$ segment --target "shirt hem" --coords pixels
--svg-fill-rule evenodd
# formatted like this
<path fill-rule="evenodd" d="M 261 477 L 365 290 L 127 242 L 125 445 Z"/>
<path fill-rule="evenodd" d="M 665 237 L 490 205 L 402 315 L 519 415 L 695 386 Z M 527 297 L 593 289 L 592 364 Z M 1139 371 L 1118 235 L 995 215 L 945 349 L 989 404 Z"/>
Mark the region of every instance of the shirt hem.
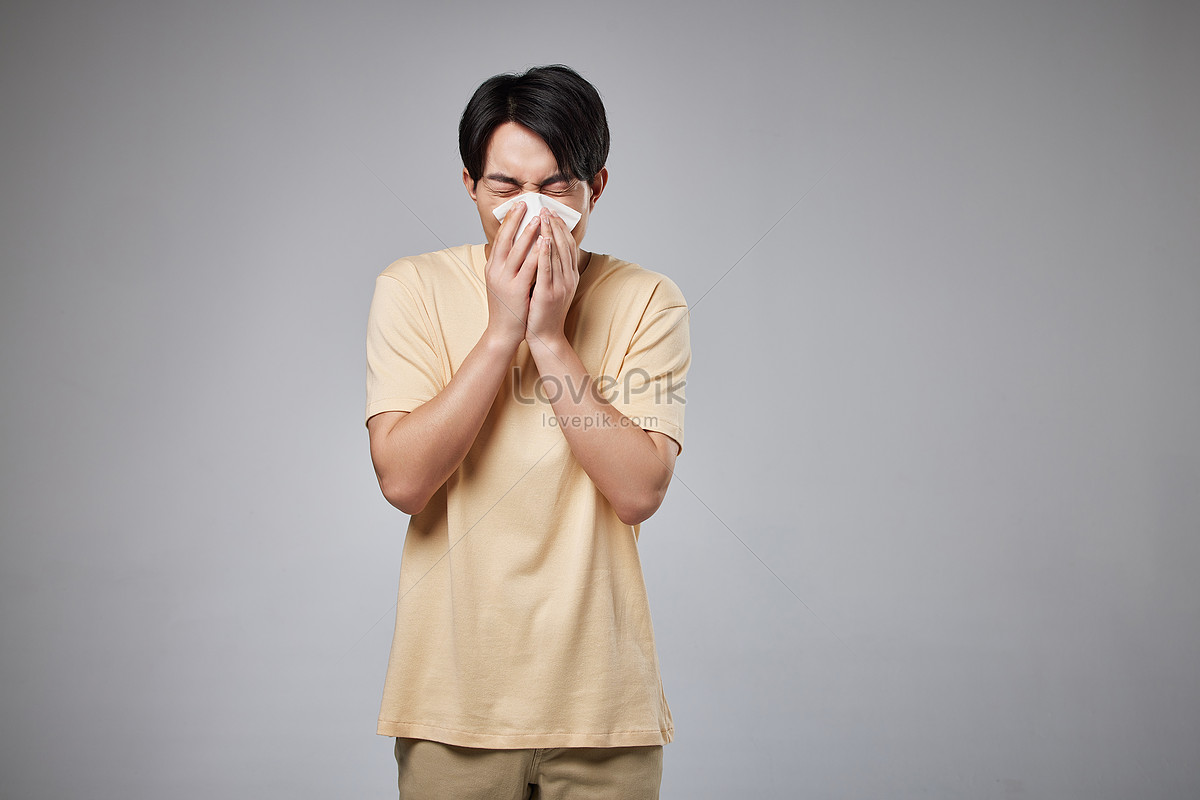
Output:
<path fill-rule="evenodd" d="M 368 421 L 374 415 L 388 411 L 397 411 L 410 412 L 424 404 L 426 400 L 411 398 L 390 398 L 373 401 L 366 406 L 364 421 Z"/>
<path fill-rule="evenodd" d="M 674 440 L 679 446 L 680 454 L 682 454 L 683 446 L 683 431 L 682 427 L 668 421 L 662 419 L 658 419 L 651 424 L 646 418 L 654 415 L 648 413 L 645 417 L 641 417 L 639 427 L 647 431 L 655 431 L 668 436 Z M 622 411 L 622 413 L 631 418 L 638 415 Z"/>
<path fill-rule="evenodd" d="M 564 733 L 494 734 L 457 730 L 424 724 L 379 720 L 377 734 L 382 736 L 431 740 L 457 746 L 499 749 L 553 748 L 562 747 L 613 747 L 665 745 L 673 739 L 673 729 L 624 731 L 604 733 Z"/>

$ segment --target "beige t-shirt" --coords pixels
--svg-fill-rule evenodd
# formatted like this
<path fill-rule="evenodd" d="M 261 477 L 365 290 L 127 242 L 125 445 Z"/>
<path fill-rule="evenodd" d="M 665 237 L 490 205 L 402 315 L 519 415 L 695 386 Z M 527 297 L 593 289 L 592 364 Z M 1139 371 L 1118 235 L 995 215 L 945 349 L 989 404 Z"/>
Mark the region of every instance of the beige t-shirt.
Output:
<path fill-rule="evenodd" d="M 462 746 L 497 748 L 663 745 L 674 737 L 672 719 L 663 692 L 637 543 L 640 527 L 623 524 L 572 454 L 548 399 L 558 388 L 539 384 L 527 344 L 522 343 L 478 436 L 457 470 L 409 524 L 402 559 L 395 630 L 377 731 L 380 735 L 430 739 Z M 677 286 L 667 277 L 606 255 L 592 254 L 563 327 L 569 341 L 614 407 L 646 429 L 661 431 L 683 444 L 683 381 L 691 360 L 686 302 Z M 368 320 L 366 417 L 388 410 L 412 411 L 444 388 L 482 335 L 488 319 L 482 245 L 467 245 L 393 262 L 378 278 Z"/>

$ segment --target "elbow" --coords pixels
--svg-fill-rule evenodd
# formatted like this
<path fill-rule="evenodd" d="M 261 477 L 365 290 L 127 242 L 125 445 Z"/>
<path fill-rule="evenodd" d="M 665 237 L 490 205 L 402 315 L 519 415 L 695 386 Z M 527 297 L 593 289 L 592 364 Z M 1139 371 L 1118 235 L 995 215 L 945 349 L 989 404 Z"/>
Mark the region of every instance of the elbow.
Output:
<path fill-rule="evenodd" d="M 641 486 L 630 486 L 618 503 L 613 501 L 614 510 L 622 523 L 632 526 L 638 525 L 651 517 L 658 510 L 665 498 L 673 473 L 669 470 L 663 470 L 661 474 L 655 476 L 653 480 Z"/>
<path fill-rule="evenodd" d="M 630 509 L 628 510 L 618 510 L 617 515 L 623 524 L 630 526 L 636 526 L 650 517 L 654 511 L 647 513 L 641 510 L 636 510 Z"/>
<path fill-rule="evenodd" d="M 648 519 L 656 512 L 661 505 L 665 496 L 665 487 L 661 490 L 656 490 L 645 493 L 637 497 L 628 498 L 620 506 L 614 505 L 614 509 L 621 522 L 630 526 L 636 526 Z"/>
<path fill-rule="evenodd" d="M 400 455 L 408 449 L 404 439 L 399 438 L 398 430 L 406 429 L 404 424 L 408 412 L 386 412 L 368 419 L 372 463 L 381 492 L 389 504 L 406 514 L 413 516 L 421 512 L 439 487 L 430 487 L 427 480 L 422 480 L 422 469 Z"/>
<path fill-rule="evenodd" d="M 380 479 L 380 488 L 385 498 L 393 507 L 410 516 L 414 516 L 422 511 L 429 502 L 431 494 L 423 491 L 418 488 L 396 480 L 387 481 Z"/>

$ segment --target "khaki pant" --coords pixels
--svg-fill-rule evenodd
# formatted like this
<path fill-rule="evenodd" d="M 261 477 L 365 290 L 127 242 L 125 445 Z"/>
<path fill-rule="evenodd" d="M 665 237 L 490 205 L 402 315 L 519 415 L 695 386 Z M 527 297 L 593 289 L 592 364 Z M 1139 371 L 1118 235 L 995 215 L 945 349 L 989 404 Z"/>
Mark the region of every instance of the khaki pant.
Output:
<path fill-rule="evenodd" d="M 396 738 L 395 753 L 398 767 L 400 800 L 582 800 L 657 800 L 662 776 L 663 746 L 576 748 L 557 748 L 506 750 L 468 748 L 420 739 Z"/>

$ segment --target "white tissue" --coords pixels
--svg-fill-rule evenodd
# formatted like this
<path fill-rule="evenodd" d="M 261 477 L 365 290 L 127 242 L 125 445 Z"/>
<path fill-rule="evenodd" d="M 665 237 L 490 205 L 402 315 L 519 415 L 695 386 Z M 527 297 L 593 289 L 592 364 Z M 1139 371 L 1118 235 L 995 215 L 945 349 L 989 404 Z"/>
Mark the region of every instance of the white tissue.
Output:
<path fill-rule="evenodd" d="M 517 202 L 524 202 L 528 205 L 524 218 L 518 228 L 518 234 L 538 215 L 543 207 L 558 214 L 572 231 L 582 217 L 581 213 L 566 205 L 545 195 L 534 193 L 524 193 L 507 201 L 494 209 L 493 214 L 497 219 L 502 221 L 509 209 Z"/>

